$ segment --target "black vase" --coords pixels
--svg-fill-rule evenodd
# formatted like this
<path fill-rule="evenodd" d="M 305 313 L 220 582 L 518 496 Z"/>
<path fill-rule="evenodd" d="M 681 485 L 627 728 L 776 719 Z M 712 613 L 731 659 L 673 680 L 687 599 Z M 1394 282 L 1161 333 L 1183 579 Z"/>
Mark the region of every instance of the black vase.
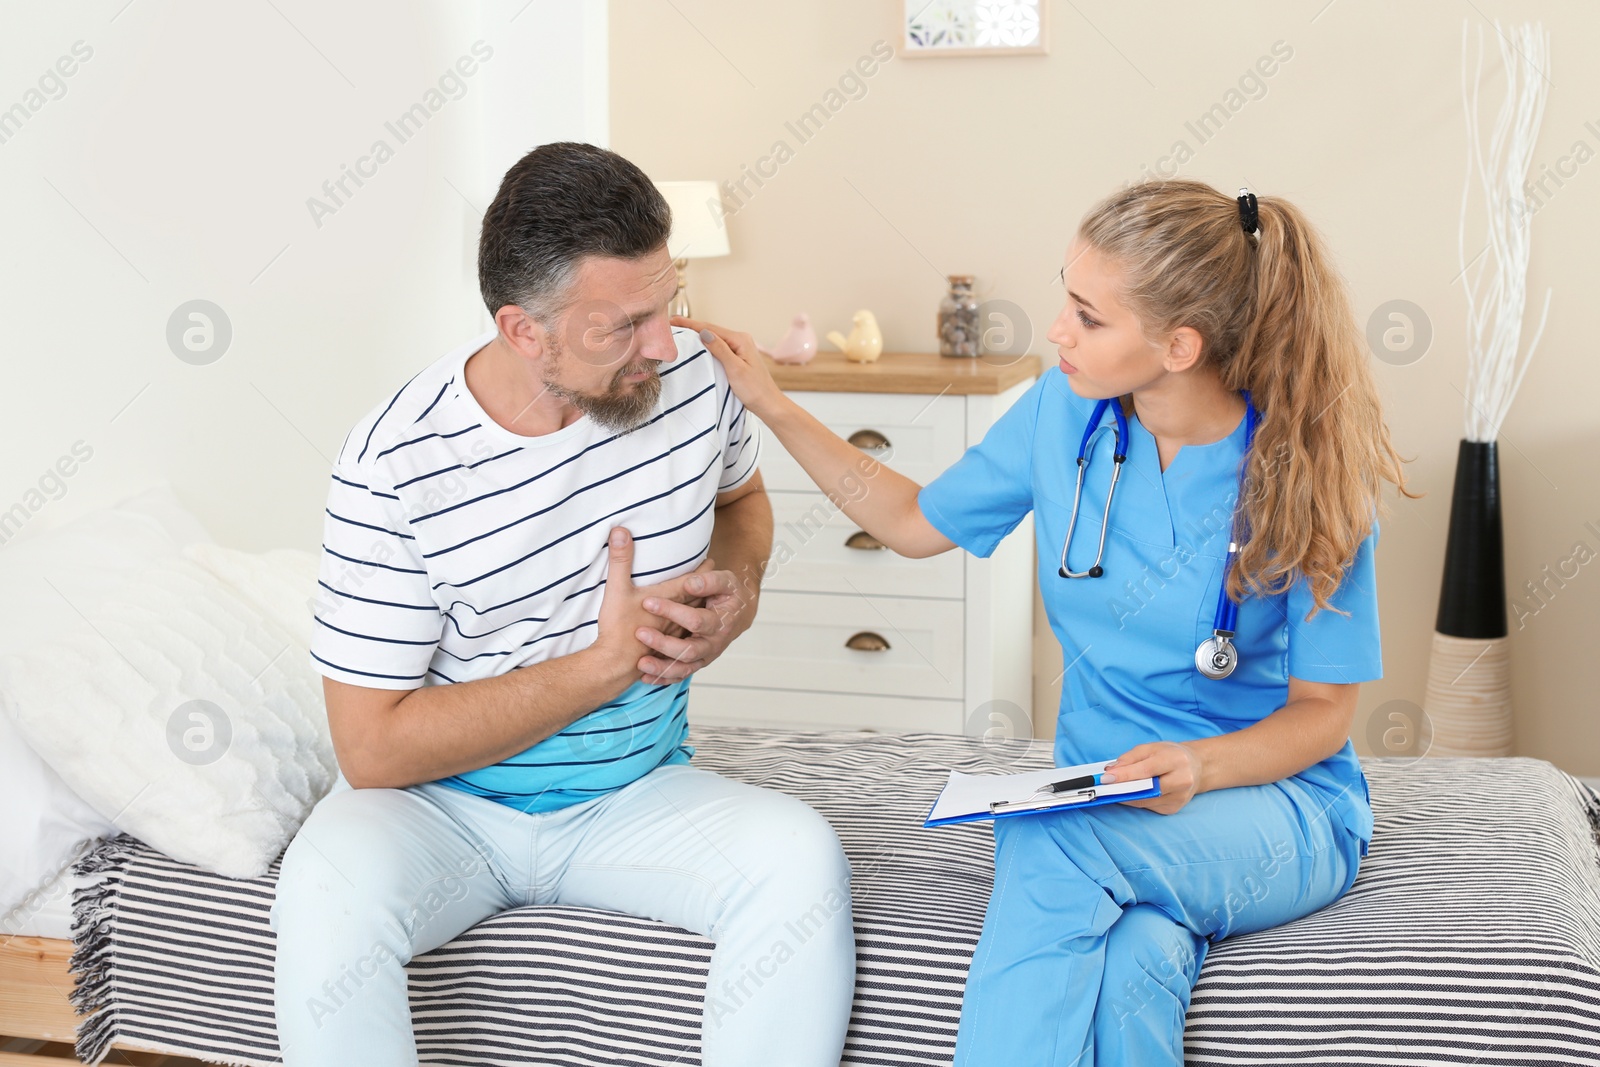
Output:
<path fill-rule="evenodd" d="M 1461 440 L 1458 453 L 1436 630 L 1454 637 L 1484 639 L 1505 637 L 1508 633 L 1502 523 L 1497 443 Z"/>

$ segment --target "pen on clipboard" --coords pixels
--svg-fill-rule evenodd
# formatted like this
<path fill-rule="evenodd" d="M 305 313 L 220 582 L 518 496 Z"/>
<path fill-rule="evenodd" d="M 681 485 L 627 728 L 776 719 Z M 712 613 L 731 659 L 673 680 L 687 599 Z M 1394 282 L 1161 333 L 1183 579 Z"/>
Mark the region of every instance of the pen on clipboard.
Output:
<path fill-rule="evenodd" d="M 1046 784 L 1036 789 L 1035 794 L 1055 794 L 1091 788 L 1102 784 L 1103 774 L 1095 774 L 1080 776 Z"/>

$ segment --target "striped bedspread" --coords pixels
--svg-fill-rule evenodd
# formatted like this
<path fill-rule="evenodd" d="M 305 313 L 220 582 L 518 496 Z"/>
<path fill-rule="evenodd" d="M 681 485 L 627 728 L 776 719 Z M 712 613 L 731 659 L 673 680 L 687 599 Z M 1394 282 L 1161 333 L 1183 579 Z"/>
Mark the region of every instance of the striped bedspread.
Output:
<path fill-rule="evenodd" d="M 1207 956 L 1186 1022 L 1190 1064 L 1575 1064 L 1600 1064 L 1600 798 L 1544 761 L 1365 760 L 1378 824 L 1374 844 L 1351 891 L 1333 906 L 1288 926 L 1217 942 Z M 1046 746 L 935 735 L 826 734 L 702 729 L 694 736 L 699 766 L 798 796 L 832 820 L 853 863 L 859 980 L 844 1063 L 867 1065 L 946 1065 L 952 1054 L 963 983 L 992 882 L 992 831 L 983 823 L 925 831 L 919 826 L 948 768 L 994 773 L 1049 765 Z M 702 937 L 645 920 L 572 908 L 542 907 L 504 912 L 411 964 L 409 992 L 423 1062 L 446 1064 L 695 1064 L 710 944 Z M 267 921 L 276 870 L 257 880 L 233 881 L 179 864 L 126 837 L 106 843 L 80 866 L 101 880 L 76 900 L 78 1006 L 94 1012 L 79 1036 L 79 1056 L 97 1063 L 119 1039 L 224 1063 L 268 1065 L 278 1056 L 272 1010 L 273 939 Z"/>

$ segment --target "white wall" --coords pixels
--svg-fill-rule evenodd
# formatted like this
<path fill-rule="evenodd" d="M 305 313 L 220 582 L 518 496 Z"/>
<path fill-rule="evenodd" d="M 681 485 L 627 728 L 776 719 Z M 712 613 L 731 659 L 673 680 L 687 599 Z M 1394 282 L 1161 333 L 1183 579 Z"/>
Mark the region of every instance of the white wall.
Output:
<path fill-rule="evenodd" d="M 245 547 L 317 546 L 328 462 L 353 421 L 420 367 L 486 324 L 475 278 L 476 228 L 505 168 L 531 146 L 553 139 L 606 140 L 605 6 L 556 0 L 273 1 L 226 5 L 187 0 L 107 0 L 85 5 L 5 5 L 0 14 L 0 110 L 22 105 L 0 129 L 0 363 L 6 403 L 0 425 L 0 513 L 13 509 L 0 538 L 30 536 L 157 479 L 167 479 L 223 542 Z M 168 317 L 196 298 L 216 303 L 231 324 L 232 340 L 221 357 L 203 366 L 181 361 L 167 344 Z M 435 110 L 404 139 L 388 126 L 418 102 Z M 79 441 L 93 456 L 60 480 L 46 474 Z M 81 58 L 59 82 L 47 73 L 76 47 Z M 327 193 L 349 167 L 369 176 Z"/>
<path fill-rule="evenodd" d="M 504 172 L 533 146 L 560 140 L 580 140 L 602 146 L 609 146 L 608 8 L 604 0 L 537 0 L 520 16 L 515 10 L 528 0 L 497 0 L 486 4 L 486 17 L 493 22 L 495 10 L 504 9 L 504 38 L 511 62 L 494 65 L 488 76 L 483 206 L 488 203 Z"/>

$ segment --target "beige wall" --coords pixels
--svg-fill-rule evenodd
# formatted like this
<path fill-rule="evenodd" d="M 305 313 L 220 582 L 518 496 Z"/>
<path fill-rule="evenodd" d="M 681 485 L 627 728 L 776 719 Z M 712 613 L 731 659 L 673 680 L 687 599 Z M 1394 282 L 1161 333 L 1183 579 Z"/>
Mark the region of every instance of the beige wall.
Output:
<path fill-rule="evenodd" d="M 876 311 L 891 350 L 930 350 L 932 318 L 948 272 L 976 273 L 980 294 L 1022 304 L 1035 323 L 1034 353 L 1051 351 L 1042 335 L 1061 304 L 1054 278 L 1077 217 L 1096 199 L 1155 166 L 1182 140 L 1194 152 L 1180 172 L 1218 185 L 1292 198 L 1318 221 L 1340 258 L 1362 321 L 1386 300 L 1409 299 L 1425 310 L 1434 332 L 1430 351 L 1408 367 L 1375 363 L 1392 430 L 1422 501 L 1397 501 L 1384 526 L 1379 558 L 1386 678 L 1365 687 L 1354 733 L 1362 752 L 1371 712 L 1389 700 L 1421 702 L 1462 409 L 1464 310 L 1454 245 L 1465 149 L 1459 92 L 1461 22 L 1540 17 L 1553 33 L 1552 88 L 1535 163 L 1569 175 L 1547 185 L 1535 219 L 1531 293 L 1556 288 L 1544 343 L 1501 438 L 1510 593 L 1572 555 L 1576 541 L 1600 551 L 1599 378 L 1589 326 L 1597 272 L 1592 244 L 1600 224 L 1600 103 L 1600 17 L 1588 2 L 1306 2 L 1050 4 L 1052 49 L 1046 58 L 892 59 L 805 144 L 784 125 L 820 101 L 878 40 L 894 43 L 894 2 L 830 0 L 776 6 L 736 0 L 611 0 L 611 144 L 660 179 L 738 179 L 784 140 L 793 156 L 763 164 L 769 175 L 730 219 L 733 256 L 692 267 L 696 312 L 775 340 L 795 311 L 808 310 L 820 326 L 841 326 L 860 305 Z M 1513 634 L 1518 753 L 1546 758 L 1577 774 L 1600 775 L 1600 654 L 1600 563 L 1584 566 Z M 1224 97 L 1275 44 L 1290 58 L 1203 144 L 1186 125 Z M 1060 658 L 1040 615 L 1037 691 L 1053 708 Z"/>

